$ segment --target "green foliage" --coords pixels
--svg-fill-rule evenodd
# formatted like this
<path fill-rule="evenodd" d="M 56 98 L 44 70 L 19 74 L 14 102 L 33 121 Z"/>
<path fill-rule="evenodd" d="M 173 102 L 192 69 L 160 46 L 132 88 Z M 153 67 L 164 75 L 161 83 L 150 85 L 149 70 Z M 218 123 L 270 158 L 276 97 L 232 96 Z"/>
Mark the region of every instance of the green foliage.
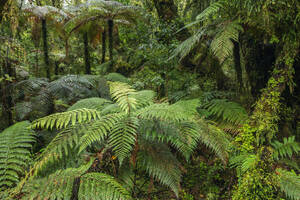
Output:
<path fill-rule="evenodd" d="M 0 135 L 0 190 L 15 186 L 16 183 L 18 183 L 20 178 L 24 173 L 28 166 L 31 159 L 31 152 L 32 144 L 36 141 L 32 130 L 29 129 L 30 124 L 28 121 L 24 121 L 15 124 L 12 126 L 4 130 Z"/>
<path fill-rule="evenodd" d="M 76 110 L 79 109 L 83 109 L 83 108 L 96 110 L 100 112 L 101 112 L 103 108 L 112 103 L 112 102 L 106 99 L 94 97 L 93 98 L 89 98 L 80 100 L 78 101 L 69 108 L 68 107 L 68 111 Z"/>
<path fill-rule="evenodd" d="M 300 147 L 298 143 L 298 142 L 295 141 L 295 136 L 290 136 L 292 137 L 284 138 L 283 139 L 283 143 L 282 143 L 276 140 L 270 144 L 274 147 L 274 151 L 273 156 L 275 160 L 279 160 L 277 159 L 282 158 L 288 157 L 291 158 L 294 152 L 296 154 L 300 151 Z"/>
<path fill-rule="evenodd" d="M 248 115 L 246 111 L 240 104 L 226 100 L 227 99 L 214 99 L 206 103 L 202 104 L 200 108 L 205 110 L 208 113 L 203 113 L 209 118 L 211 118 L 217 121 L 222 121 L 236 125 L 240 124 L 244 124 L 248 118 Z"/>
<path fill-rule="evenodd" d="M 293 200 L 299 200 L 300 198 L 300 176 L 294 173 L 278 168 L 277 171 L 276 171 L 279 177 L 279 180 L 280 188 L 286 195 L 288 197 Z"/>

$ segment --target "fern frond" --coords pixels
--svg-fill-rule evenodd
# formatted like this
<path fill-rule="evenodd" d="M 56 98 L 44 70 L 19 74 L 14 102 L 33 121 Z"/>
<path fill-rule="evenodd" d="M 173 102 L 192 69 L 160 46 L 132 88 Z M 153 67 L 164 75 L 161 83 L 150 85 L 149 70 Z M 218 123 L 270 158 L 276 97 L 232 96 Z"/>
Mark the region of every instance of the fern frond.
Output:
<path fill-rule="evenodd" d="M 136 109 L 137 104 L 137 100 L 133 97 L 131 96 L 136 94 L 136 91 L 129 86 L 128 84 L 117 82 L 110 82 L 110 92 L 113 99 L 114 100 L 115 100 L 121 109 L 123 111 L 128 114 Z"/>
<path fill-rule="evenodd" d="M 200 108 L 204 109 L 208 111 L 208 116 L 214 118 L 212 119 L 224 121 L 235 125 L 242 124 L 248 119 L 248 115 L 246 111 L 242 106 L 237 103 L 229 101 L 225 99 L 215 99 L 208 102 L 209 103 L 202 104 Z"/>
<path fill-rule="evenodd" d="M 116 82 L 129 83 L 129 80 L 124 76 L 118 73 L 110 73 L 106 75 L 105 78 L 107 80 L 112 82 Z"/>
<path fill-rule="evenodd" d="M 139 152 L 138 157 L 138 161 L 148 174 L 157 180 L 158 182 L 171 188 L 174 193 L 178 196 L 180 181 L 181 177 L 180 164 L 175 157 L 171 154 L 169 149 L 165 146 L 156 144 L 154 145 L 149 144 L 141 145 L 142 151 Z"/>
<path fill-rule="evenodd" d="M 226 3 L 226 0 L 220 0 L 222 1 L 218 1 L 213 3 L 197 16 L 196 19 L 197 22 L 200 22 L 205 20 L 210 16 L 218 13 L 219 10 L 223 8 L 225 3 Z"/>
<path fill-rule="evenodd" d="M 291 198 L 293 200 L 299 200 L 300 198 L 300 176 L 288 171 L 281 169 L 277 169 L 276 173 L 279 175 L 280 185 L 281 190 L 285 193 L 287 197 Z"/>
<path fill-rule="evenodd" d="M 27 167 L 30 160 L 30 154 L 31 156 L 30 149 L 32 148 L 32 144 L 36 141 L 33 132 L 29 128 L 30 124 L 28 121 L 24 121 L 15 124 L 4 130 L 0 135 L 0 190 L 5 188 L 14 186 L 19 180 L 19 177 L 23 174 Z"/>
<path fill-rule="evenodd" d="M 257 155 L 251 154 L 243 154 L 232 157 L 229 161 L 231 167 L 234 167 L 238 169 L 242 174 L 249 170 L 254 168 L 256 166 L 258 159 Z"/>
<path fill-rule="evenodd" d="M 174 104 L 172 105 L 166 104 L 168 103 L 165 103 L 161 104 L 154 104 L 147 107 L 139 110 L 137 113 L 138 117 L 145 120 L 156 120 L 174 122 L 178 122 L 191 120 L 194 117 L 190 115 L 190 114 L 186 112 L 182 106 Z"/>
<path fill-rule="evenodd" d="M 156 94 L 154 91 L 150 90 L 141 90 L 143 91 L 138 91 L 134 94 L 130 95 L 132 97 L 136 99 L 137 101 L 137 105 L 138 103 L 137 108 L 139 109 L 150 105 L 153 104 L 154 96 L 155 98 Z"/>
<path fill-rule="evenodd" d="M 100 112 L 106 105 L 112 104 L 113 103 L 109 100 L 101 98 L 93 97 L 94 98 L 89 98 L 80 100 L 78 101 L 69 108 L 68 109 L 67 111 L 70 111 L 84 108 L 88 109 L 92 109 L 96 110 Z"/>
<path fill-rule="evenodd" d="M 78 196 L 79 199 L 92 200 L 131 200 L 132 198 L 129 192 L 113 177 L 109 175 L 102 173 L 88 173 L 80 177 L 81 184 L 80 185 Z"/>
<path fill-rule="evenodd" d="M 70 125 L 74 125 L 78 123 L 85 123 L 94 120 L 100 119 L 100 113 L 96 110 L 88 109 L 82 108 L 84 109 L 79 109 L 65 112 L 61 113 L 57 113 L 38 119 L 33 122 L 31 127 L 34 128 L 39 128 L 54 129 L 52 128 L 60 129 L 65 128 Z"/>
<path fill-rule="evenodd" d="M 113 128 L 118 126 L 118 122 L 122 120 L 125 117 L 124 113 L 115 113 L 117 114 L 112 114 L 104 116 L 100 119 L 92 123 L 84 130 L 84 134 L 80 140 L 80 147 L 79 152 L 83 151 L 84 149 L 90 145 L 95 142 L 101 142 L 108 137 Z"/>
<path fill-rule="evenodd" d="M 291 158 L 293 154 L 298 154 L 299 151 L 300 153 L 300 147 L 299 143 L 295 141 L 295 136 L 290 136 L 292 137 L 284 138 L 283 139 L 283 143 L 282 143 L 278 141 L 277 140 L 271 143 L 272 147 L 273 145 L 274 151 L 273 156 L 275 160 L 277 160 L 281 157 L 282 158 L 288 157 Z"/>
<path fill-rule="evenodd" d="M 119 120 L 111 130 L 111 132 L 109 136 L 109 145 L 113 147 L 113 151 L 118 159 L 121 165 L 124 159 L 125 158 L 130 156 L 130 153 L 134 146 L 137 139 L 137 131 L 139 123 L 137 118 L 133 117 L 129 117 L 125 118 L 121 119 L 123 120 Z"/>
<path fill-rule="evenodd" d="M 212 41 L 211 44 L 210 48 L 214 55 L 219 59 L 220 63 L 223 63 L 225 59 L 233 54 L 233 44 L 231 40 L 238 41 L 239 32 L 243 29 L 241 27 L 238 23 L 234 22 L 227 22 L 218 32 Z"/>
<path fill-rule="evenodd" d="M 215 152 L 218 157 L 222 160 L 222 162 L 226 164 L 229 156 L 228 154 L 230 143 L 231 138 L 227 135 L 221 130 L 217 127 L 213 125 L 206 123 L 202 120 L 198 120 L 198 128 L 197 130 L 199 131 L 200 141 Z"/>
<path fill-rule="evenodd" d="M 91 159 L 90 162 L 78 168 L 68 168 L 64 170 L 59 170 L 45 178 L 32 178 L 28 181 L 25 184 L 23 191 L 26 195 L 22 198 L 29 200 L 37 199 L 56 199 L 58 200 L 71 199 L 73 187 L 74 180 L 82 175 L 90 168 L 93 163 L 94 159 Z"/>

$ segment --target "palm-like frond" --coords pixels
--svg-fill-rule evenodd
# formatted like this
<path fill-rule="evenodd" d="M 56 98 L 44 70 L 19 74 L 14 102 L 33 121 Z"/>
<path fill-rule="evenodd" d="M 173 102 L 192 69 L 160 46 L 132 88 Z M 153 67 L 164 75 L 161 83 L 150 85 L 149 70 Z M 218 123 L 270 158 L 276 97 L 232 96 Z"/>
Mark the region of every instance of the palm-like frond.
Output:
<path fill-rule="evenodd" d="M 0 135 L 0 190 L 4 189 L 8 187 L 11 187 L 19 181 L 19 177 L 23 174 L 30 160 L 30 149 L 32 148 L 32 144 L 35 142 L 35 138 L 33 132 L 29 129 L 30 123 L 27 121 L 16 123 L 16 124 L 4 130 Z"/>
<path fill-rule="evenodd" d="M 109 100 L 101 98 L 94 97 L 92 98 L 83 99 L 79 101 L 78 101 L 69 108 L 68 107 L 68 111 L 70 111 L 84 108 L 89 109 L 91 109 L 96 110 L 100 112 L 106 106 L 111 104 L 113 103 Z"/>
<path fill-rule="evenodd" d="M 180 180 L 181 178 L 180 164 L 175 157 L 171 154 L 169 149 L 166 146 L 157 144 L 153 145 L 149 144 L 142 145 L 142 150 L 138 156 L 138 160 L 142 167 L 147 173 L 161 183 L 171 188 L 174 193 L 178 196 Z"/>
<path fill-rule="evenodd" d="M 96 110 L 88 109 L 82 108 L 84 109 L 79 109 L 65 112 L 61 113 L 56 113 L 45 117 L 34 121 L 32 124 L 32 128 L 41 128 L 52 129 L 55 127 L 56 129 L 60 129 L 65 128 L 70 125 L 74 125 L 77 123 L 85 123 L 93 120 L 100 119 L 101 117 L 100 113 Z"/>
<path fill-rule="evenodd" d="M 242 174 L 249 170 L 254 168 L 256 166 L 258 159 L 257 155 L 251 154 L 242 154 L 232 157 L 229 161 L 230 165 L 233 167 L 237 168 L 239 171 L 239 173 L 243 173 Z"/>
<path fill-rule="evenodd" d="M 129 113 L 135 110 L 137 105 L 137 102 L 135 98 L 129 95 L 133 95 L 136 94 L 136 91 L 127 85 L 128 84 L 117 82 L 111 82 L 110 85 L 110 92 L 113 99 L 114 100 L 116 101 L 118 105 L 122 110 L 123 111 L 128 114 Z"/>
<path fill-rule="evenodd" d="M 223 63 L 225 59 L 233 54 L 233 45 L 232 40 L 234 41 L 238 41 L 239 32 L 243 30 L 242 29 L 240 25 L 236 22 L 227 22 L 224 24 L 222 24 L 221 29 L 219 29 L 217 33 L 213 39 L 211 43 L 210 48 L 214 55 L 219 59 L 220 63 Z"/>
<path fill-rule="evenodd" d="M 226 100 L 227 99 L 215 99 L 201 105 L 199 109 L 205 109 L 207 117 L 211 117 L 213 119 L 218 121 L 219 120 L 227 122 L 235 125 L 242 124 L 248 119 L 248 115 L 246 111 L 240 104 Z"/>
<path fill-rule="evenodd" d="M 295 152 L 296 155 L 299 151 L 300 153 L 300 148 L 299 144 L 295 141 L 295 136 L 290 136 L 292 137 L 284 138 L 283 139 L 283 143 L 282 143 L 276 140 L 270 144 L 274 147 L 275 152 L 274 150 L 273 156 L 275 160 L 277 160 L 281 157 L 282 158 L 289 157 L 290 159 Z"/>
<path fill-rule="evenodd" d="M 109 175 L 102 173 L 88 173 L 80 177 L 81 182 L 79 190 L 78 197 L 79 199 L 92 200 L 131 200 L 132 198 L 129 192 L 113 177 Z"/>
<path fill-rule="evenodd" d="M 281 169 L 277 169 L 277 174 L 279 175 L 280 185 L 281 190 L 285 193 L 287 197 L 291 198 L 293 200 L 299 200 L 300 198 L 300 176 L 299 176 L 294 173 Z"/>

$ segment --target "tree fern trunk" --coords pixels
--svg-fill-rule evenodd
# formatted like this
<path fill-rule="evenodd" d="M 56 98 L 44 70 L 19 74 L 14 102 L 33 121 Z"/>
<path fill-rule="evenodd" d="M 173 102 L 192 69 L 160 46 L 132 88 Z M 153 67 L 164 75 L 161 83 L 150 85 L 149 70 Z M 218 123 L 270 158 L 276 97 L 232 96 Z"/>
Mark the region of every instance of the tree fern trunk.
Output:
<path fill-rule="evenodd" d="M 88 35 L 86 31 L 83 35 L 84 47 L 85 64 L 85 68 L 86 74 L 91 74 L 90 58 L 89 52 L 88 39 Z"/>
<path fill-rule="evenodd" d="M 102 33 L 102 61 L 101 62 L 102 64 L 105 63 L 106 49 L 106 30 L 104 29 Z"/>
<path fill-rule="evenodd" d="M 239 43 L 233 40 L 232 41 L 234 46 L 233 50 L 234 64 L 235 69 L 236 73 L 236 76 L 238 84 L 238 90 L 241 91 L 242 91 L 243 87 L 242 69 L 241 67 L 240 56 L 240 47 Z"/>
<path fill-rule="evenodd" d="M 111 72 L 112 71 L 113 63 L 113 29 L 114 23 L 112 19 L 109 19 L 108 22 L 108 28 L 109 44 L 109 51 L 110 63 L 110 67 L 109 71 Z"/>
<path fill-rule="evenodd" d="M 44 54 L 44 58 L 46 69 L 46 76 L 50 81 L 51 77 L 50 70 L 50 65 L 48 51 L 47 33 L 47 28 L 46 19 L 42 19 L 42 32 L 43 42 Z"/>

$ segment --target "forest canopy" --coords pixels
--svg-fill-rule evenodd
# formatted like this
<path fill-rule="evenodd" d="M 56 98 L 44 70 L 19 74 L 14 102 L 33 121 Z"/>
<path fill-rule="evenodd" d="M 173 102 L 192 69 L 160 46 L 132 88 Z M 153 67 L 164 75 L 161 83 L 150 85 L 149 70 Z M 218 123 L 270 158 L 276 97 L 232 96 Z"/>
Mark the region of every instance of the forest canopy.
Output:
<path fill-rule="evenodd" d="M 223 200 L 300 200 L 300 53 L 300 1 L 293 0 L 113 0 L 1 0 L 0 6 L 0 199 L 11 200 Z"/>

